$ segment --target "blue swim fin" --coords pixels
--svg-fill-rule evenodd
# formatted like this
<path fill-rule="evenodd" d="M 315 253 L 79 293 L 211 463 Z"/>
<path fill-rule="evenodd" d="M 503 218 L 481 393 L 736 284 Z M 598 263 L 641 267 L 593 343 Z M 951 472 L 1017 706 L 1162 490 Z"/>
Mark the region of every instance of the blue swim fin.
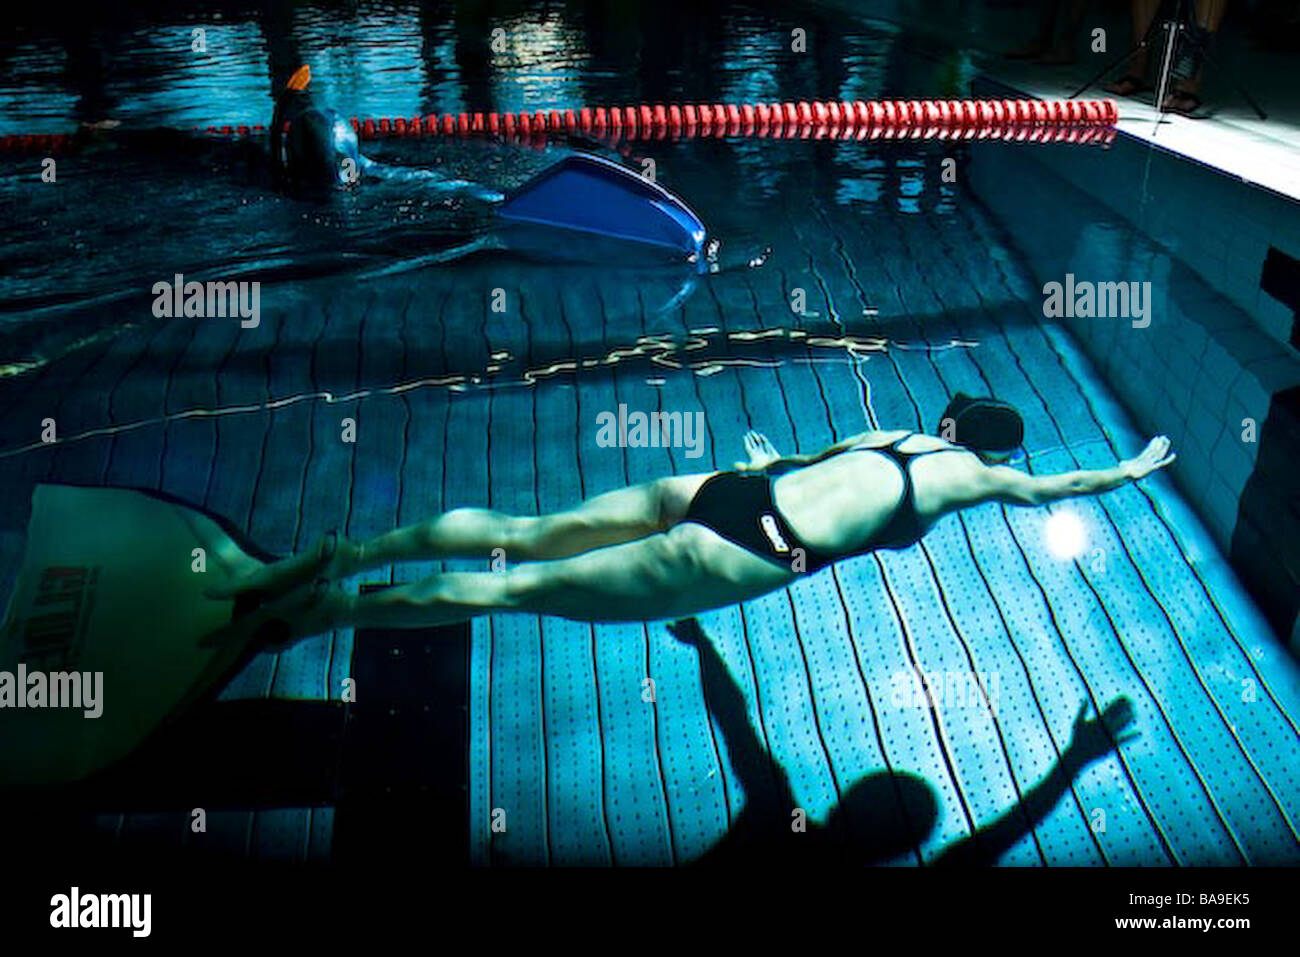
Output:
<path fill-rule="evenodd" d="M 702 263 L 706 228 L 697 215 L 678 197 L 614 162 L 579 153 L 556 163 L 508 195 L 497 214 L 509 222 L 535 224 L 599 235 L 679 252 Z"/>

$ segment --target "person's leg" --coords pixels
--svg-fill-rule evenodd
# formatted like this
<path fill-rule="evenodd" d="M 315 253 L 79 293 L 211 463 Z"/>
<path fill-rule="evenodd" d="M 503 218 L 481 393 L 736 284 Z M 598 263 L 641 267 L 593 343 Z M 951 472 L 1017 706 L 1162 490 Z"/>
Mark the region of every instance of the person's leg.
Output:
<path fill-rule="evenodd" d="M 450 557 L 490 557 L 499 548 L 508 562 L 521 562 L 563 558 L 606 546 L 633 541 L 665 530 L 681 518 L 694 492 L 708 475 L 670 477 L 594 496 L 573 509 L 541 516 L 511 516 L 481 508 L 458 508 L 423 522 L 390 532 L 360 544 L 350 572 L 401 561 L 436 559 Z"/>
<path fill-rule="evenodd" d="M 1212 34 L 1217 32 L 1227 6 L 1227 0 L 1197 0 L 1196 7 L 1196 17 L 1198 25 L 1203 29 Z"/>
<path fill-rule="evenodd" d="M 295 640 L 332 629 L 348 627 L 420 628 L 451 624 L 492 612 L 510 611 L 549 615 L 590 622 L 640 621 L 682 617 L 756 597 L 793 582 L 796 573 L 752 554 L 694 523 L 677 525 L 667 533 L 558 560 L 517 565 L 498 572 L 451 572 L 363 595 L 349 595 L 340 588 L 304 587 L 287 597 L 267 604 L 223 631 L 254 633 L 276 619 L 288 625 L 278 640 Z M 227 640 L 218 634 L 213 641 Z"/>
<path fill-rule="evenodd" d="M 1051 49 L 1059 4 L 1065 0 L 1042 0 L 1040 7 L 1040 16 L 1036 36 L 1023 47 L 1008 52 L 1004 55 L 1009 59 L 1034 59 L 1046 53 Z"/>
<path fill-rule="evenodd" d="M 1131 20 L 1133 31 L 1133 37 L 1132 41 L 1135 45 L 1143 39 L 1151 25 L 1161 5 L 1161 0 L 1134 0 L 1131 9 Z"/>
<path fill-rule="evenodd" d="M 1106 91 L 1126 96 L 1149 88 L 1145 82 L 1149 64 L 1149 48 L 1141 48 L 1130 61 L 1127 69 L 1122 77 L 1106 86 Z M 1161 0 L 1133 0 L 1131 7 L 1131 19 L 1133 34 L 1132 42 L 1135 46 L 1141 42 L 1151 25 L 1160 6 Z"/>
<path fill-rule="evenodd" d="M 1082 28 L 1085 16 L 1092 4 L 1092 0 L 1070 0 L 1068 20 L 1067 27 L 1072 34 L 1076 34 Z"/>
<path fill-rule="evenodd" d="M 407 561 L 492 557 L 498 548 L 508 563 L 566 557 L 610 545 L 636 540 L 662 531 L 681 520 L 692 496 L 709 474 L 670 477 L 595 496 L 571 510 L 542 516 L 513 516 L 483 508 L 461 508 L 382 534 L 361 544 L 330 536 L 304 553 L 258 567 L 208 592 L 213 597 L 228 597 L 245 591 L 262 590 L 275 595 L 317 577 L 339 578 L 392 563 Z"/>
<path fill-rule="evenodd" d="M 1039 60 L 1045 64 L 1068 64 L 1076 62 L 1079 35 L 1089 3 L 1088 0 L 1068 0 L 1065 28 L 1055 39 L 1051 46 Z"/>

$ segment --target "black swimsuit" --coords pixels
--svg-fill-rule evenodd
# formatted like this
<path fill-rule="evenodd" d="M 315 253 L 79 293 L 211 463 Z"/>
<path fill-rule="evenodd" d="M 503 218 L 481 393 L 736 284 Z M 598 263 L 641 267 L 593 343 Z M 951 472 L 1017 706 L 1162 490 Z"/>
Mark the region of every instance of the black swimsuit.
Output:
<path fill-rule="evenodd" d="M 703 483 L 690 503 L 683 521 L 700 524 L 756 555 L 789 567 L 794 549 L 802 549 L 807 573 L 813 573 L 836 561 L 882 548 L 901 549 L 918 542 L 925 530 L 915 507 L 913 486 L 909 465 L 912 458 L 952 449 L 945 448 L 909 453 L 896 447 L 914 433 L 910 433 L 883 447 L 855 447 L 845 452 L 876 452 L 891 458 L 899 468 L 904 481 L 903 494 L 893 514 L 872 540 L 861 548 L 840 553 L 825 552 L 805 544 L 792 529 L 776 507 L 773 496 L 773 477 L 765 473 L 723 472 L 714 475 Z"/>

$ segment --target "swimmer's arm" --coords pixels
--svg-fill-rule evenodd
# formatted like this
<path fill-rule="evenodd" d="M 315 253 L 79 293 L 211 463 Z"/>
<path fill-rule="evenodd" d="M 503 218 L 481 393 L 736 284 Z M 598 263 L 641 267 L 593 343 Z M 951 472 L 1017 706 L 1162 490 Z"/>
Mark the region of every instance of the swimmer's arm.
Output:
<path fill-rule="evenodd" d="M 997 466 L 986 469 L 984 498 L 1011 505 L 1036 506 L 1072 497 L 1096 494 L 1114 489 L 1128 483 L 1133 478 L 1124 462 L 1113 468 L 1097 470 L 1080 470 L 1051 475 L 1034 476 L 1006 466 Z"/>
<path fill-rule="evenodd" d="M 1170 440 L 1164 436 L 1157 436 L 1151 440 L 1141 454 L 1107 469 L 1078 470 L 1052 475 L 1033 476 L 1005 466 L 990 467 L 982 470 L 984 479 L 983 499 L 990 499 L 1013 505 L 1036 506 L 1067 498 L 1105 492 L 1139 479 L 1173 462 L 1176 456 L 1170 452 Z"/>

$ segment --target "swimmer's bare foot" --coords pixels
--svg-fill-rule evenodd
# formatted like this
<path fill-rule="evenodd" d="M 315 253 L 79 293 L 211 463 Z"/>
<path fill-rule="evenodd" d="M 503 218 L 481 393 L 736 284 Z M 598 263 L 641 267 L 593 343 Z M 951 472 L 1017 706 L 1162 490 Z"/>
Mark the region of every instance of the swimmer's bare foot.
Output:
<path fill-rule="evenodd" d="M 360 553 L 358 546 L 340 537 L 336 531 L 330 531 L 310 550 L 272 563 L 261 565 L 248 573 L 234 577 L 225 583 L 205 590 L 209 598 L 222 599 L 232 598 L 251 592 L 259 592 L 269 596 L 281 595 L 301 584 L 316 578 L 334 579 L 346 576 L 355 565 Z"/>
<path fill-rule="evenodd" d="M 319 579 L 290 591 L 281 597 L 265 602 L 259 607 L 200 639 L 200 647 L 215 647 L 234 641 L 251 641 L 260 650 L 281 650 L 301 640 L 348 624 L 354 609 L 355 597 L 327 579 Z"/>

